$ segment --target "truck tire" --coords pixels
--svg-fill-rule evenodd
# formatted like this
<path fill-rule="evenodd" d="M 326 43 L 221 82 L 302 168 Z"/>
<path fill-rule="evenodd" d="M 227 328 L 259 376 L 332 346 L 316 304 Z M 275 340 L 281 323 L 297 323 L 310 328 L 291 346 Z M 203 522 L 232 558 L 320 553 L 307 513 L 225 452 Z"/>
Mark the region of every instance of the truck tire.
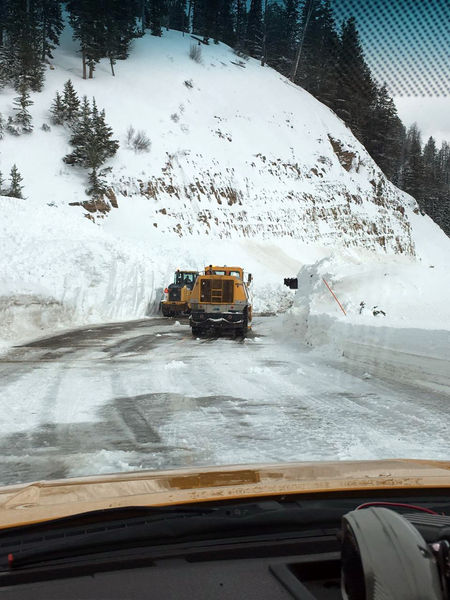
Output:
<path fill-rule="evenodd" d="M 242 327 L 236 330 L 236 336 L 239 337 L 246 337 L 246 336 L 248 332 L 248 320 L 247 309 L 245 309 L 243 315 L 243 322 Z"/>

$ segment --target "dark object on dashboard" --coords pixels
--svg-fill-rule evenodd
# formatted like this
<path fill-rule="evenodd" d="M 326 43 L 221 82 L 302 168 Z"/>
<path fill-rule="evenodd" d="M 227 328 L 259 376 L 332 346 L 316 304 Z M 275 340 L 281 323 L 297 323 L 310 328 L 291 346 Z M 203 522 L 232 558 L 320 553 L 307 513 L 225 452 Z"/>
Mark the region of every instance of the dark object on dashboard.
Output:
<path fill-rule="evenodd" d="M 412 516 L 417 522 L 416 528 L 406 517 L 386 508 L 373 507 L 363 510 L 355 510 L 343 516 L 342 535 L 342 567 L 341 585 L 344 600 L 447 600 L 440 582 L 440 575 L 435 556 L 417 527 L 423 520 L 441 519 L 439 516 L 425 515 L 421 514 Z M 434 529 L 438 536 L 442 531 L 442 523 L 438 523 Z"/>

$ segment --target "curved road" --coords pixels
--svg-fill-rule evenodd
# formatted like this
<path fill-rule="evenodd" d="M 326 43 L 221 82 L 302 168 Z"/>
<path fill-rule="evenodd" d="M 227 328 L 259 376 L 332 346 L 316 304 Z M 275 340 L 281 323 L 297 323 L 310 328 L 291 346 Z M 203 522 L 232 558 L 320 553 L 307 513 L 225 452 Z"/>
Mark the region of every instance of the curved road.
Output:
<path fill-rule="evenodd" d="M 307 460 L 363 459 L 395 457 L 448 458 L 449 396 L 442 392 L 425 391 L 402 383 L 370 377 L 356 363 L 330 362 L 317 351 L 312 351 L 293 338 L 280 334 L 278 317 L 256 318 L 251 335 L 245 340 L 223 339 L 192 339 L 188 324 L 158 318 L 79 329 L 16 347 L 0 358 L 0 406 L 2 413 L 0 429 L 0 484 L 138 469 L 156 469 L 200 465 Z"/>

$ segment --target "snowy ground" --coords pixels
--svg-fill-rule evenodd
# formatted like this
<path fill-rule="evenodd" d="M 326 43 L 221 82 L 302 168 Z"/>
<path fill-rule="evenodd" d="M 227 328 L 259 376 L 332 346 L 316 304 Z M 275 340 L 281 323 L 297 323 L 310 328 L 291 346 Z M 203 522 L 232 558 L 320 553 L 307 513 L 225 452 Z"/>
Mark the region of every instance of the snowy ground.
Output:
<path fill-rule="evenodd" d="M 282 317 L 256 318 L 251 335 L 245 341 L 229 339 L 192 339 L 188 326 L 171 320 L 151 319 L 78 330 L 15 348 L 0 360 L 2 426 L 0 436 L 0 484 L 120 471 L 220 464 L 332 459 L 363 459 L 401 457 L 448 459 L 449 357 L 442 357 L 441 385 L 430 384 L 426 392 L 412 381 L 404 382 L 365 365 L 343 360 L 338 364 L 329 360 L 318 350 L 311 350 L 285 331 Z"/>

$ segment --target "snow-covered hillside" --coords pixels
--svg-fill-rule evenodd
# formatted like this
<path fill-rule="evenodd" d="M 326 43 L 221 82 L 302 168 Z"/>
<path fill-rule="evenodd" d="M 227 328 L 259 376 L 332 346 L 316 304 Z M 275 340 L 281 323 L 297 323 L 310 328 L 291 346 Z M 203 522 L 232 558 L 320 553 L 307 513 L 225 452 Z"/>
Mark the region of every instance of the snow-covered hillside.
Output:
<path fill-rule="evenodd" d="M 0 142 L 0 169 L 5 176 L 15 162 L 24 178 L 26 200 L 0 199 L 0 338 L 16 339 L 59 326 L 143 316 L 158 303 L 158 292 L 176 267 L 201 267 L 210 262 L 240 263 L 255 274 L 255 309 L 272 310 L 288 306 L 293 294 L 281 285 L 283 276 L 294 275 L 302 265 L 316 262 L 339 248 L 360 248 L 372 252 L 421 258 L 425 249 L 418 250 L 410 222 L 420 220 L 420 239 L 432 244 L 435 236 L 448 253 L 448 240 L 426 217 L 416 216 L 416 202 L 390 184 L 346 126 L 329 109 L 271 69 L 262 67 L 254 59 L 242 60 L 223 44 L 203 46 L 200 64 L 188 58 L 192 39 L 177 32 L 165 32 L 161 39 L 147 35 L 136 41 L 130 58 L 116 66 L 116 77 L 112 77 L 106 62 L 98 66 L 93 80 L 82 81 L 80 60 L 67 27 L 46 78 L 45 91 L 32 95 L 35 132 L 17 137 L 7 135 Z M 114 206 L 106 216 L 95 214 L 95 223 L 85 218 L 86 209 L 69 205 L 85 201 L 86 173 L 63 163 L 61 158 L 70 151 L 68 129 L 52 125 L 49 132 L 40 127 L 49 122 L 49 108 L 55 95 L 70 77 L 79 95 L 95 96 L 121 145 L 117 154 L 109 163 L 108 179 Z M 150 152 L 137 154 L 125 144 L 128 126 L 145 131 L 151 140 Z M 12 114 L 14 91 L 7 89 L 0 92 L 0 111 L 6 117 Z"/>
<path fill-rule="evenodd" d="M 144 198 L 147 204 L 139 206 L 140 219 L 150 230 L 174 231 L 181 235 L 192 233 L 265 238 L 291 236 L 299 239 L 329 244 L 341 243 L 410 253 L 414 250 L 404 209 L 409 203 L 383 176 L 344 124 L 326 107 L 271 69 L 261 67 L 256 60 L 241 61 L 225 44 L 203 46 L 200 65 L 188 57 L 192 39 L 177 32 L 165 32 L 164 38 L 145 37 L 136 41 L 132 57 L 117 68 L 117 77 L 112 77 L 106 63 L 98 67 L 94 80 L 82 81 L 79 61 L 67 28 L 61 49 L 56 52 L 53 69 L 47 72 L 45 92 L 33 95 L 35 132 L 26 138 L 7 137 L 2 144 L 2 164 L 4 172 L 15 161 L 24 175 L 27 195 L 35 201 L 62 204 L 83 200 L 84 178 L 60 160 L 69 150 L 67 130 L 54 126 L 51 132 L 40 131 L 40 126 L 49 120 L 48 110 L 57 90 L 71 77 L 79 95 L 95 96 L 99 106 L 106 109 L 107 117 L 122 148 L 110 164 L 112 170 L 109 179 L 118 199 L 119 206 L 133 206 L 137 197 Z M 148 133 L 152 143 L 150 153 L 137 154 L 125 145 L 127 127 L 131 125 Z M 0 109 L 6 116 L 12 113 L 13 90 L 2 94 Z"/>

